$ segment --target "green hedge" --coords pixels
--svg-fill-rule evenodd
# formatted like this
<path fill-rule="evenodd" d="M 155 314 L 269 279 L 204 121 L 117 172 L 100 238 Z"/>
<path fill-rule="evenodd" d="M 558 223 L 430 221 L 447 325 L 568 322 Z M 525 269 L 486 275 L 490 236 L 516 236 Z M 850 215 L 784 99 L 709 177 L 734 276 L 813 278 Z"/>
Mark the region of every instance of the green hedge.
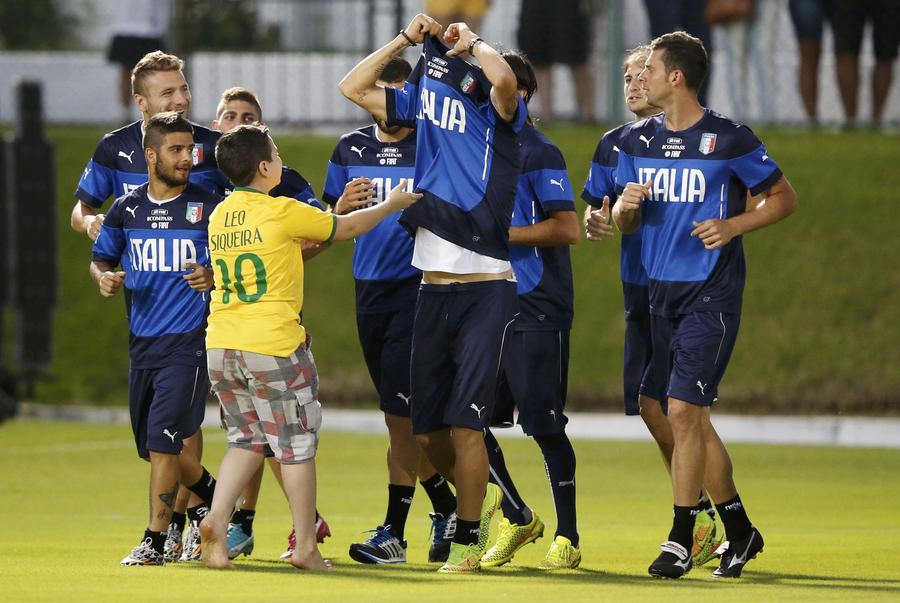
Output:
<path fill-rule="evenodd" d="M 745 237 L 749 274 L 739 341 L 721 390 L 722 411 L 804 413 L 897 413 L 900 400 L 900 355 L 896 342 L 900 305 L 895 297 L 900 289 L 900 240 L 895 231 L 900 224 L 897 195 L 900 139 L 871 132 L 839 134 L 777 130 L 760 132 L 770 152 L 799 192 L 800 210 L 784 223 Z M 68 228 L 73 189 L 102 131 L 95 129 L 53 129 L 49 132 L 57 147 L 60 244 L 60 302 L 55 329 L 56 358 L 48 380 L 38 385 L 36 399 L 53 403 L 126 404 L 127 395 L 127 332 L 122 299 L 101 299 L 88 275 L 90 248 L 87 239 Z M 583 410 L 620 409 L 623 324 L 617 241 L 582 242 L 573 249 L 577 312 L 571 340 L 570 405 Z M 304 319 L 314 338 L 314 350 L 321 374 L 323 399 L 374 406 L 374 397 L 357 341 L 350 262 L 352 243 L 340 243 L 307 265 Z M 289 136 L 277 136 L 282 156 L 321 192 L 326 166 L 337 137 Z M 580 192 L 596 142 L 604 130 L 586 126 L 547 129 L 567 158 L 571 177 Z"/>

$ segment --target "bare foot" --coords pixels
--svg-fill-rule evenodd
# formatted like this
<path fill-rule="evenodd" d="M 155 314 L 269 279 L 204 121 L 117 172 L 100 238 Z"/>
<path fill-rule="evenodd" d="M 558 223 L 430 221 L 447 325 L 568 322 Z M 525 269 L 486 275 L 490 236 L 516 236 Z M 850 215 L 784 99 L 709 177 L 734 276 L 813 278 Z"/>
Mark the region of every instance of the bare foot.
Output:
<path fill-rule="evenodd" d="M 332 569 L 332 561 L 323 559 L 317 547 L 316 547 L 307 552 L 301 552 L 299 548 L 295 550 L 290 559 L 292 565 L 299 569 L 315 571 L 327 571 Z"/>
<path fill-rule="evenodd" d="M 219 530 L 215 529 L 209 518 L 205 518 L 201 523 L 199 527 L 200 531 L 202 548 L 202 560 L 207 567 L 213 569 L 230 569 L 234 567 L 228 558 L 226 544 L 226 532 L 223 525 Z"/>

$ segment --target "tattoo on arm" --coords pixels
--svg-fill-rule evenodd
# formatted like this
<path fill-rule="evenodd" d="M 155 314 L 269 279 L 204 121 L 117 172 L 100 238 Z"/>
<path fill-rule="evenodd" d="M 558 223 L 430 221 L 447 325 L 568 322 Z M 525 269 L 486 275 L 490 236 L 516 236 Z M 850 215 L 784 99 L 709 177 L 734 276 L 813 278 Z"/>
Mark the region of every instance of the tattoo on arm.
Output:
<path fill-rule="evenodd" d="M 171 519 L 180 484 L 176 483 L 171 491 L 159 494 L 159 498 L 165 506 L 158 514 L 158 519 Z"/>

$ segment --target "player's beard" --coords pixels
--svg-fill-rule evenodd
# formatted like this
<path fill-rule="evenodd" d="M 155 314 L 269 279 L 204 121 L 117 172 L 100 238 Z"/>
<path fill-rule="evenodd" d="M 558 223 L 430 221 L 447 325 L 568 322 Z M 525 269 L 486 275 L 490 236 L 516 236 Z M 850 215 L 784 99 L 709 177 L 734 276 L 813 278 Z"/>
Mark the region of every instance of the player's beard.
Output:
<path fill-rule="evenodd" d="M 166 172 L 158 162 L 155 167 L 155 174 L 157 178 L 167 186 L 171 188 L 182 186 L 188 183 L 189 177 L 189 170 L 184 178 L 179 178 L 178 172 L 176 172 L 174 167 L 170 172 Z"/>

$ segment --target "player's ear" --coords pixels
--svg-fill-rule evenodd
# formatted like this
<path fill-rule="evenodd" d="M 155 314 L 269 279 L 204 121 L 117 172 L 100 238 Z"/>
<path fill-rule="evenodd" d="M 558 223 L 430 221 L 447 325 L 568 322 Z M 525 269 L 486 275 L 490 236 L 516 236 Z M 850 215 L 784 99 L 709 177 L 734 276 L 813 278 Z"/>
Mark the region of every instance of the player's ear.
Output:
<path fill-rule="evenodd" d="M 145 159 L 148 166 L 155 165 L 156 161 L 156 153 L 152 147 L 149 146 L 144 149 Z"/>
<path fill-rule="evenodd" d="M 148 113 L 148 104 L 146 98 L 139 94 L 135 93 L 133 97 L 138 108 L 142 113 Z"/>

